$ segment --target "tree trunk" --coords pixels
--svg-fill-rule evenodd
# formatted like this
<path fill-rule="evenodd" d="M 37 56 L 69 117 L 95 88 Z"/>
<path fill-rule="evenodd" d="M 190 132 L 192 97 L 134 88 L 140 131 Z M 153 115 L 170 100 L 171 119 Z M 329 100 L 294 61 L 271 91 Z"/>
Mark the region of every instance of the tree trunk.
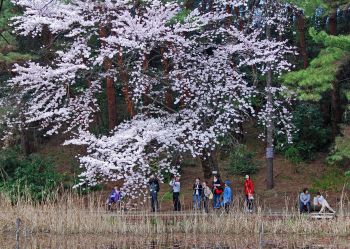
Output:
<path fill-rule="evenodd" d="M 120 76 L 122 84 L 123 85 L 122 90 L 125 102 L 127 106 L 127 110 L 131 118 L 132 117 L 135 115 L 134 112 L 132 99 L 131 99 L 129 91 L 130 90 L 128 84 L 129 78 L 124 66 L 122 53 L 120 52 L 117 57 L 117 62 L 120 72 Z"/>
<path fill-rule="evenodd" d="M 273 143 L 274 129 L 273 119 L 273 115 L 269 110 L 266 134 L 266 149 L 267 171 L 267 189 L 272 189 L 274 186 L 273 165 L 273 161 L 274 147 Z M 267 105 L 268 107 L 272 107 L 273 101 L 272 93 L 269 88 L 272 87 L 272 71 L 270 68 L 267 73 L 267 78 L 266 85 L 268 90 L 267 97 Z M 267 39 L 271 40 L 271 28 L 268 24 L 266 31 Z"/>
<path fill-rule="evenodd" d="M 329 17 L 329 33 L 332 35 L 336 35 L 337 33 L 337 11 L 336 10 L 332 11 L 332 12 Z"/>
<path fill-rule="evenodd" d="M 208 0 L 203 0 L 201 6 L 201 12 L 204 13 L 206 12 L 207 8 Z"/>
<path fill-rule="evenodd" d="M 214 0 L 209 0 L 209 12 L 213 12 L 214 10 Z"/>
<path fill-rule="evenodd" d="M 331 102 L 332 109 L 331 107 L 332 119 L 332 135 L 333 139 L 335 139 L 339 132 L 338 124 L 341 122 L 340 100 L 339 82 L 336 80 L 332 82 Z"/>
<path fill-rule="evenodd" d="M 30 140 L 28 137 L 28 133 L 25 126 L 25 118 L 23 113 L 21 113 L 21 122 L 19 131 L 20 129 L 21 146 L 22 152 L 26 157 L 30 155 L 32 151 L 31 152 L 31 147 Z"/>
<path fill-rule="evenodd" d="M 169 69 L 169 63 L 168 59 L 164 57 L 165 49 L 163 48 L 161 48 L 162 64 L 163 72 L 165 81 L 169 80 L 168 79 Z M 170 109 L 173 109 L 173 105 L 174 101 L 172 91 L 169 87 L 166 87 L 165 96 L 165 102 L 166 106 Z"/>
<path fill-rule="evenodd" d="M 186 0 L 184 5 L 186 9 L 193 9 L 194 7 L 194 0 Z"/>
<path fill-rule="evenodd" d="M 226 12 L 227 14 L 231 14 L 231 16 L 226 17 L 226 22 L 225 20 L 226 26 L 226 27 L 230 27 L 232 23 L 232 9 L 230 4 L 227 4 L 226 7 Z"/>
<path fill-rule="evenodd" d="M 217 171 L 218 175 L 219 173 L 218 164 L 217 162 L 216 155 L 215 151 L 212 151 L 209 156 L 208 153 L 208 151 L 204 149 L 203 152 L 203 156 L 200 157 L 202 169 L 203 169 L 204 177 L 207 181 L 208 180 L 210 179 L 212 175 L 212 171 Z"/>
<path fill-rule="evenodd" d="M 42 57 L 45 63 L 49 63 L 53 58 L 54 56 L 51 52 L 52 34 L 47 25 L 44 25 L 42 29 L 42 42 L 44 46 L 43 45 L 44 54 Z"/>
<path fill-rule="evenodd" d="M 299 32 L 300 38 L 300 53 L 302 57 L 303 61 L 303 67 L 306 68 L 308 67 L 308 58 L 306 49 L 305 36 L 305 18 L 302 12 L 297 12 L 297 27 Z"/>
<path fill-rule="evenodd" d="M 106 78 L 106 94 L 107 98 L 108 118 L 108 126 L 110 130 L 114 129 L 117 124 L 117 120 L 116 109 L 117 111 L 116 104 L 116 91 L 114 85 L 114 81 L 113 77 L 108 75 Z M 108 73 L 108 72 L 112 67 L 112 62 L 109 58 L 105 58 L 103 62 L 103 66 L 104 70 Z M 102 38 L 107 37 L 107 33 L 106 28 L 101 25 L 99 28 L 99 34 L 100 38 Z M 105 43 L 101 41 L 102 45 Z"/>
<path fill-rule="evenodd" d="M 331 107 L 332 125 L 332 136 L 334 140 L 337 135 L 338 135 L 339 131 L 338 124 L 339 124 L 341 120 L 340 101 L 340 95 L 339 84 L 336 79 L 332 84 L 331 100 L 331 104 L 332 108 Z M 335 10 L 330 14 L 329 21 L 329 31 L 330 35 L 336 35 L 337 33 L 337 11 Z"/>
<path fill-rule="evenodd" d="M 145 94 L 143 99 L 145 107 L 146 106 L 148 105 L 151 104 L 151 100 L 148 96 L 148 95 L 150 91 L 150 87 L 151 86 L 147 85 L 145 90 Z M 143 68 L 143 72 L 146 73 L 149 67 L 148 56 L 147 54 L 144 54 Z"/>
<path fill-rule="evenodd" d="M 239 30 L 242 31 L 244 27 L 244 22 L 240 15 L 239 9 L 238 7 L 234 7 L 234 12 L 236 15 L 237 19 L 239 23 Z"/>
<path fill-rule="evenodd" d="M 106 79 L 106 92 L 108 108 L 108 112 L 109 128 L 110 130 L 114 129 L 117 124 L 117 120 L 116 111 L 117 111 L 116 106 L 116 91 L 114 85 L 114 81 L 112 77 L 108 76 Z"/>

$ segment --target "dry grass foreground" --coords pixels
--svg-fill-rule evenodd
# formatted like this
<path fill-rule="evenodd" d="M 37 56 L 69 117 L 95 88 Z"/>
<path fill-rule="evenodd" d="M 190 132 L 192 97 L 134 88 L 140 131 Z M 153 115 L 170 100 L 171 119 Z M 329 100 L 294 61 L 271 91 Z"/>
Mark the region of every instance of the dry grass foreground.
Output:
<path fill-rule="evenodd" d="M 350 236 L 350 220 L 348 216 L 342 216 L 332 220 L 311 220 L 305 215 L 300 215 L 296 212 L 287 211 L 283 214 L 277 217 L 267 215 L 264 211 L 259 208 L 256 214 L 245 214 L 237 210 L 231 210 L 230 214 L 219 212 L 212 212 L 207 214 L 188 212 L 173 214 L 162 214 L 158 216 L 147 212 L 137 212 L 115 213 L 107 212 L 103 204 L 105 200 L 93 195 L 83 198 L 73 194 L 66 194 L 59 197 L 54 201 L 43 204 L 36 204 L 29 201 L 19 201 L 17 205 L 12 205 L 8 199 L 1 197 L 0 204 L 0 225 L 3 233 L 14 232 L 17 217 L 21 220 L 21 231 L 25 234 L 39 234 L 48 233 L 58 235 L 87 234 L 103 235 L 110 234 L 131 234 L 135 235 L 156 234 L 177 234 L 181 233 L 192 234 L 230 234 L 249 235 L 262 233 L 267 234 L 312 235 Z"/>

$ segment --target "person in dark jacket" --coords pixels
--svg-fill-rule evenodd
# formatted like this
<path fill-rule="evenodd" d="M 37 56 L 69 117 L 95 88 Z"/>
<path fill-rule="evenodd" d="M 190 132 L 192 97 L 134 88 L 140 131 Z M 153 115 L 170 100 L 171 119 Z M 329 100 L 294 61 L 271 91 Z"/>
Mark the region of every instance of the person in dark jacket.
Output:
<path fill-rule="evenodd" d="M 194 210 L 200 210 L 201 208 L 201 202 L 203 189 L 200 180 L 200 178 L 196 178 L 194 183 L 193 186 L 193 206 Z"/>
<path fill-rule="evenodd" d="M 151 197 L 151 208 L 152 212 L 160 211 L 159 210 L 158 195 L 159 189 L 160 191 L 159 181 L 157 177 L 153 175 L 151 175 L 150 179 L 148 185 L 149 183 L 149 189 Z"/>
<path fill-rule="evenodd" d="M 212 186 L 213 198 L 213 203 L 214 209 L 219 209 L 221 205 L 220 200 L 221 196 L 223 192 L 222 182 L 221 181 L 219 175 L 214 175 L 213 178 Z"/>

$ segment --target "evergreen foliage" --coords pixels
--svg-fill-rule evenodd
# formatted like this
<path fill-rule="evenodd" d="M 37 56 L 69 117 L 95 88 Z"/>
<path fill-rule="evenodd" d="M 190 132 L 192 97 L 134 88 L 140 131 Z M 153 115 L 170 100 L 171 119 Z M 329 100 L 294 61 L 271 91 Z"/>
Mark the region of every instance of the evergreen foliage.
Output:
<path fill-rule="evenodd" d="M 296 128 L 296 131 L 293 135 L 293 144 L 287 144 L 284 137 L 278 137 L 277 142 L 277 149 L 284 154 L 287 159 L 293 163 L 299 163 L 302 161 L 306 161 L 314 159 L 314 153 L 318 151 L 325 150 L 330 142 L 330 130 L 326 127 L 324 127 L 324 122 L 322 118 L 322 115 L 319 109 L 316 105 L 308 103 L 299 103 L 293 113 L 293 117 L 292 121 Z"/>
<path fill-rule="evenodd" d="M 344 135 L 343 136 L 339 136 L 336 138 L 334 146 L 332 151 L 329 156 L 328 155 L 327 161 L 330 165 L 334 165 L 341 166 L 344 168 L 348 168 L 349 170 L 350 164 L 350 127 L 346 126 L 343 131 Z"/>
<path fill-rule="evenodd" d="M 296 92 L 299 99 L 306 101 L 320 101 L 322 94 L 332 89 L 332 82 L 337 80 L 337 74 L 339 70 L 350 58 L 350 36 L 335 36 L 327 35 L 324 31 L 317 33 L 315 29 L 311 28 L 309 32 L 315 42 L 324 44 L 325 48 L 320 51 L 319 55 L 310 62 L 310 66 L 308 68 L 288 73 L 283 77 L 286 85 L 290 87 Z"/>

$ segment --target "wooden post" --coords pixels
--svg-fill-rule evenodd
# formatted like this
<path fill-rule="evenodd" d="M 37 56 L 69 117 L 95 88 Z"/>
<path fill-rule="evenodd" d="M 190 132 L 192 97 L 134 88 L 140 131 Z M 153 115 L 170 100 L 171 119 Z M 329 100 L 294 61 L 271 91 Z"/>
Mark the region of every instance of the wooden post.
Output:
<path fill-rule="evenodd" d="M 20 240 L 20 225 L 21 221 L 18 217 L 16 220 L 16 249 L 20 249 L 19 238 Z"/>
<path fill-rule="evenodd" d="M 263 223 L 260 224 L 259 233 L 259 249 L 263 249 L 263 234 L 264 232 Z"/>

